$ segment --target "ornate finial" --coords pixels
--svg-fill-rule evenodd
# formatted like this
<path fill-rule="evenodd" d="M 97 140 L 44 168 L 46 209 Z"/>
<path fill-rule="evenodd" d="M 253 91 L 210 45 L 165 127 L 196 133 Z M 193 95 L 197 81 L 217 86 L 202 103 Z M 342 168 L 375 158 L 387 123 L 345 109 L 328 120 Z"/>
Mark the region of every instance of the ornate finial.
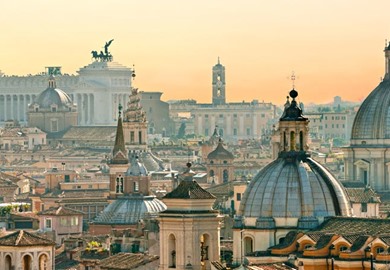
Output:
<path fill-rule="evenodd" d="M 295 89 L 295 83 L 296 77 L 294 71 L 292 71 L 292 74 L 290 78 L 292 82 L 292 89 Z"/>
<path fill-rule="evenodd" d="M 131 75 L 133 80 L 134 80 L 136 76 L 135 71 L 135 66 L 133 63 L 133 66 L 132 75 Z"/>
<path fill-rule="evenodd" d="M 292 99 L 293 97 L 293 101 L 298 95 L 298 92 L 297 91 L 293 89 L 293 90 L 290 91 L 289 94 Z"/>
<path fill-rule="evenodd" d="M 220 64 L 220 57 L 218 55 L 218 64 Z"/>

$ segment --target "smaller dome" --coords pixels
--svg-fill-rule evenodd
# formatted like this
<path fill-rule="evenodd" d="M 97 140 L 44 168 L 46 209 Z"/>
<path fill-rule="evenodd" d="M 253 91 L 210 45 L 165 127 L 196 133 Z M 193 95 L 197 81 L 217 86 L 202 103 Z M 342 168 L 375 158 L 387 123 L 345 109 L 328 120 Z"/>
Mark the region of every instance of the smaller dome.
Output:
<path fill-rule="evenodd" d="M 42 108 L 50 109 L 53 104 L 57 105 L 58 109 L 67 109 L 71 106 L 73 105 L 72 99 L 71 99 L 69 95 L 62 90 L 57 88 L 56 87 L 56 83 L 53 75 L 51 75 L 49 79 L 49 84 L 47 89 L 40 93 L 36 99 L 35 99 L 34 103 L 39 105 L 41 109 Z"/>
<path fill-rule="evenodd" d="M 53 104 L 57 105 L 59 109 L 62 108 L 67 108 L 72 105 L 72 101 L 70 97 L 65 92 L 60 89 L 47 88 L 47 89 L 40 94 L 35 101 L 40 107 L 41 108 L 50 108 Z"/>
<path fill-rule="evenodd" d="M 155 197 L 153 196 L 134 196 L 115 200 L 104 209 L 95 220 L 95 224 L 136 224 L 140 219 L 144 219 L 146 217 L 155 216 L 159 213 L 166 210 L 166 205 Z"/>
<path fill-rule="evenodd" d="M 234 159 L 234 157 L 232 153 L 227 150 L 223 147 L 222 140 L 219 140 L 219 142 L 217 148 L 213 151 L 208 154 L 207 158 L 210 159 Z"/>

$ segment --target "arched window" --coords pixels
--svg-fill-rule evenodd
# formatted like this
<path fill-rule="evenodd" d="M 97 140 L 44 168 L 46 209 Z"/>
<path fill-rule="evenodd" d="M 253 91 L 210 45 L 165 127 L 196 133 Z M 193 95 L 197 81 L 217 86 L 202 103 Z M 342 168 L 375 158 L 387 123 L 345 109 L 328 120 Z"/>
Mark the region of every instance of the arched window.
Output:
<path fill-rule="evenodd" d="M 376 250 L 377 255 L 378 254 L 383 253 L 385 249 L 382 247 L 377 247 Z"/>
<path fill-rule="evenodd" d="M 286 132 L 283 132 L 283 151 L 287 151 L 287 145 L 288 147 Z"/>
<path fill-rule="evenodd" d="M 349 247 L 343 245 L 339 247 L 339 251 L 342 252 L 342 251 L 346 251 L 348 248 Z"/>
<path fill-rule="evenodd" d="M 48 268 L 48 258 L 46 254 L 41 254 L 39 257 L 39 270 L 47 270 Z"/>
<path fill-rule="evenodd" d="M 215 175 L 214 170 L 210 170 L 209 172 L 209 176 L 212 177 Z"/>
<path fill-rule="evenodd" d="M 32 259 L 30 255 L 25 255 L 22 260 L 22 269 L 25 270 L 31 270 L 32 268 Z"/>
<path fill-rule="evenodd" d="M 115 183 L 116 181 L 116 193 L 123 193 L 124 189 L 124 185 L 123 178 L 120 174 L 118 178 L 117 176 Z"/>
<path fill-rule="evenodd" d="M 247 255 L 248 255 L 253 252 L 253 239 L 250 237 L 244 237 L 243 241 L 244 243 L 244 254 Z"/>
<path fill-rule="evenodd" d="M 295 147 L 295 133 L 296 132 L 292 131 L 290 133 L 290 151 L 294 151 L 296 150 Z"/>
<path fill-rule="evenodd" d="M 176 268 L 176 239 L 174 235 L 172 234 L 170 234 L 168 238 L 168 256 L 169 268 Z"/>
<path fill-rule="evenodd" d="M 302 151 L 304 150 L 303 143 L 303 131 L 300 131 L 299 136 L 299 150 Z"/>
<path fill-rule="evenodd" d="M 12 259 L 10 255 L 6 255 L 5 260 L 5 270 L 12 270 Z"/>
<path fill-rule="evenodd" d="M 225 169 L 223 172 L 223 181 L 224 183 L 228 182 L 229 178 L 228 170 Z"/>

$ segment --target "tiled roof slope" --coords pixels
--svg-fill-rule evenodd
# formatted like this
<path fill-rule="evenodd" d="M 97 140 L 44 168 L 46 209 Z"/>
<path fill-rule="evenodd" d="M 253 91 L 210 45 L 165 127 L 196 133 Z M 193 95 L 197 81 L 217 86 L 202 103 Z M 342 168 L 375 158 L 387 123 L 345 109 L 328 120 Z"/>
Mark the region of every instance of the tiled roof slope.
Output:
<path fill-rule="evenodd" d="M 356 203 L 379 203 L 381 202 L 378 194 L 377 194 L 370 188 L 346 188 L 346 190 L 351 202 Z"/>
<path fill-rule="evenodd" d="M 23 230 L 20 230 L 0 238 L 0 246 L 37 246 L 41 245 L 46 246 L 53 246 L 56 244 L 55 243 L 48 239 L 39 236 L 28 232 Z"/>
<path fill-rule="evenodd" d="M 83 213 L 82 212 L 60 206 L 60 207 L 55 208 L 53 207 L 39 213 L 41 215 L 46 215 L 63 216 L 68 216 L 79 215 L 83 215 Z"/>
<path fill-rule="evenodd" d="M 352 233 L 350 232 L 373 236 L 383 234 L 388 234 L 390 231 L 390 219 L 380 219 L 364 218 L 342 217 L 332 217 L 327 220 L 314 230 L 312 231 L 318 232 L 329 233 L 333 233 L 341 235 L 347 235 Z"/>
<path fill-rule="evenodd" d="M 212 195 L 212 194 L 205 190 L 195 181 L 181 181 L 177 188 L 175 189 L 171 192 L 164 196 L 164 199 L 215 199 L 216 197 Z"/>
<path fill-rule="evenodd" d="M 138 266 L 147 264 L 158 259 L 158 256 L 150 256 L 141 254 L 129 253 L 118 253 L 118 254 L 111 256 L 100 261 L 99 265 L 101 269 L 113 269 L 128 270 L 137 268 Z"/>
<path fill-rule="evenodd" d="M 234 159 L 234 158 L 233 154 L 224 148 L 222 142 L 220 141 L 216 149 L 208 154 L 207 158 L 210 159 Z"/>

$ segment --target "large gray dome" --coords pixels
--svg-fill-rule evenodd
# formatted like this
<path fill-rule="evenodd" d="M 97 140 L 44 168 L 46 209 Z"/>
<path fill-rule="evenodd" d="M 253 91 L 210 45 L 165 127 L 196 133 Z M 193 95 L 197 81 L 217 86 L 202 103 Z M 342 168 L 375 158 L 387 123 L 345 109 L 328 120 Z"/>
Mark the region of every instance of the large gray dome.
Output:
<path fill-rule="evenodd" d="M 34 102 L 38 104 L 40 108 L 43 108 L 50 109 L 53 104 L 57 105 L 58 109 L 62 109 L 67 108 L 73 104 L 73 103 L 69 95 L 60 89 L 56 88 L 51 88 L 49 87 L 41 93 L 39 95 Z"/>
<path fill-rule="evenodd" d="M 390 78 L 385 78 L 370 94 L 364 101 L 357 112 L 352 129 L 351 140 L 374 139 L 390 139 Z"/>
<path fill-rule="evenodd" d="M 343 187 L 334 177 L 334 176 L 321 165 L 309 157 L 303 158 L 302 162 L 301 160 L 294 157 L 280 157 L 268 165 L 257 174 L 245 191 L 240 208 L 241 215 L 247 217 L 295 217 L 299 218 L 306 217 L 322 217 L 339 215 L 346 216 L 350 215 L 349 201 L 346 193 Z"/>
<path fill-rule="evenodd" d="M 144 219 L 145 217 L 156 216 L 160 212 L 166 210 L 166 207 L 164 203 L 153 196 L 133 196 L 131 197 L 127 197 L 122 199 L 118 199 L 114 201 L 103 210 L 96 219 L 94 223 L 99 224 L 136 224 L 140 219 Z"/>

